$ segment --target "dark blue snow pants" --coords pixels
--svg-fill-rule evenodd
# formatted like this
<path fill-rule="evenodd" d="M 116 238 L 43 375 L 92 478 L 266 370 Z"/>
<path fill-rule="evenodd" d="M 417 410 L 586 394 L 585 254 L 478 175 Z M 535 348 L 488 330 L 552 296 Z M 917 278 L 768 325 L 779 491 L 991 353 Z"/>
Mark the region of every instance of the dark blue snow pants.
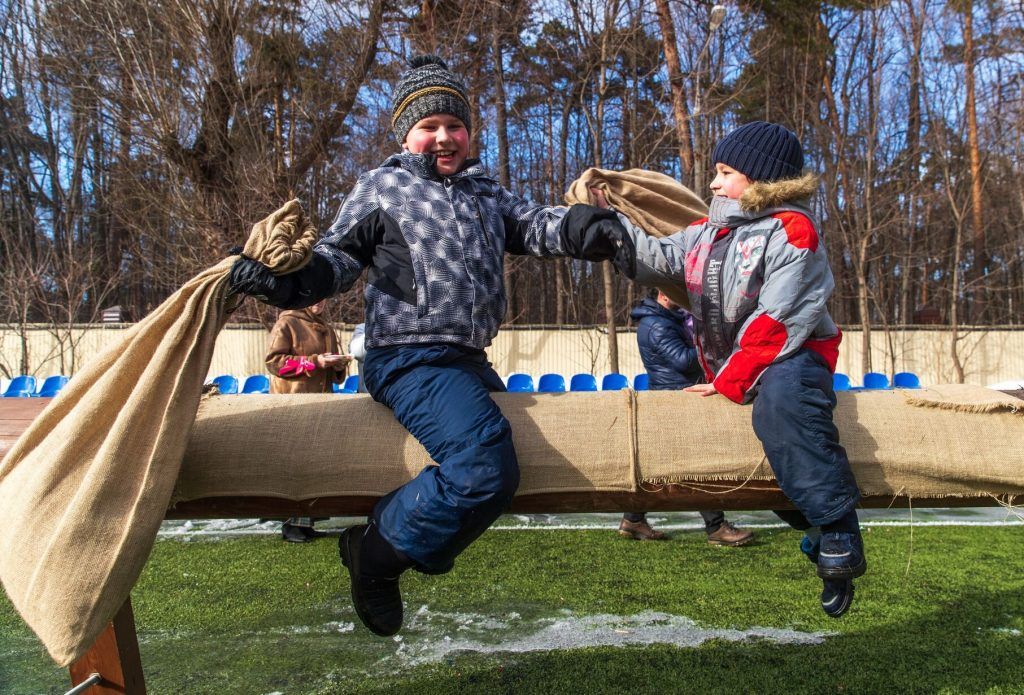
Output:
<path fill-rule="evenodd" d="M 363 367 L 367 390 L 375 400 L 391 408 L 398 420 L 424 447 L 438 465 L 425 467 L 413 480 L 381 499 L 372 513 L 382 537 L 416 564 L 416 568 L 433 574 L 450 570 L 455 557 L 482 534 L 508 506 L 519 484 L 519 470 L 509 424 L 489 395 L 490 391 L 505 391 L 504 383 L 491 367 L 483 351 L 445 344 L 369 349 Z"/>
<path fill-rule="evenodd" d="M 753 404 L 753 428 L 761 443 L 781 489 L 810 525 L 819 526 L 836 521 L 855 508 L 860 494 L 832 416 L 836 401 L 830 370 L 821 355 L 802 348 L 791 357 L 768 367 L 762 375 Z M 782 513 L 781 517 L 798 528 L 802 525 L 796 515 Z"/>

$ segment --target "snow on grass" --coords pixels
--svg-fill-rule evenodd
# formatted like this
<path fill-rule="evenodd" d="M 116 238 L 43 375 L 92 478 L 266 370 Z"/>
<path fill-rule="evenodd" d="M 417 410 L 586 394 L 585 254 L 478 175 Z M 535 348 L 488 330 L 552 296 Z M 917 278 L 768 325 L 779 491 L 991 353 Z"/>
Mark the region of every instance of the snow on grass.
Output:
<path fill-rule="evenodd" d="M 834 633 L 801 631 L 769 627 L 754 627 L 746 630 L 701 627 L 690 618 L 653 611 L 624 616 L 606 614 L 578 615 L 565 611 L 559 616 L 524 623 L 516 612 L 499 617 L 462 613 L 434 612 L 424 605 L 409 617 L 402 636 L 396 636 L 397 656 L 407 666 L 440 662 L 452 654 L 469 652 L 478 654 L 543 652 L 594 647 L 621 647 L 639 645 L 663 644 L 683 648 L 694 648 L 713 640 L 737 642 L 764 640 L 780 644 L 818 644 Z"/>

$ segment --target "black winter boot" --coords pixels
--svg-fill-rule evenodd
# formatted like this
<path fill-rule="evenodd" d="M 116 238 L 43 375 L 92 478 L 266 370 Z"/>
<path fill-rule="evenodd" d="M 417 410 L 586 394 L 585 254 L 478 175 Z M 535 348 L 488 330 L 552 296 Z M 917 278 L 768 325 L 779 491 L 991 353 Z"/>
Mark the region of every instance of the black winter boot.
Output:
<path fill-rule="evenodd" d="M 349 569 L 351 593 L 354 607 L 359 618 L 370 631 L 381 636 L 392 636 L 401 629 L 403 618 L 403 606 L 400 592 L 399 579 L 401 573 L 413 564 L 392 547 L 379 533 L 375 524 L 354 526 L 346 529 L 339 538 L 339 549 L 343 565 Z"/>

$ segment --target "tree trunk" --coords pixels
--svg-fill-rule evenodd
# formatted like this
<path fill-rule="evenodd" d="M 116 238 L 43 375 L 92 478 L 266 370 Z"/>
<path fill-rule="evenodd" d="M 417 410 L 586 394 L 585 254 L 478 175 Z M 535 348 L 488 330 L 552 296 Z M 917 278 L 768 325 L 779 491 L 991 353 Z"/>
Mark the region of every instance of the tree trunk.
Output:
<path fill-rule="evenodd" d="M 977 288 L 975 292 L 975 304 L 972 319 L 977 322 L 983 313 L 985 305 L 985 288 L 982 283 L 986 272 L 987 260 L 986 242 L 982 206 L 982 177 L 978 135 L 974 66 L 975 62 L 973 28 L 973 0 L 969 0 L 965 6 L 963 35 L 966 102 L 965 106 L 968 129 L 968 141 L 971 177 L 971 218 L 973 231 L 974 271 L 972 275 L 977 282 Z"/>
<path fill-rule="evenodd" d="M 694 186 L 694 156 L 690 122 L 684 78 L 681 69 L 674 23 L 667 0 L 655 0 L 656 10 L 662 34 L 662 42 L 672 95 L 672 102 L 683 183 Z"/>
<path fill-rule="evenodd" d="M 495 1 L 493 5 L 493 18 L 491 30 L 491 50 L 494 68 L 494 90 L 495 120 L 498 148 L 498 172 L 500 185 L 507 190 L 511 188 L 508 143 L 507 108 L 504 84 L 503 63 L 503 52 L 501 44 L 502 4 Z M 506 257 L 504 263 L 504 283 L 508 304 L 506 316 L 510 322 L 515 322 L 517 315 L 515 288 L 516 275 L 514 258 Z"/>

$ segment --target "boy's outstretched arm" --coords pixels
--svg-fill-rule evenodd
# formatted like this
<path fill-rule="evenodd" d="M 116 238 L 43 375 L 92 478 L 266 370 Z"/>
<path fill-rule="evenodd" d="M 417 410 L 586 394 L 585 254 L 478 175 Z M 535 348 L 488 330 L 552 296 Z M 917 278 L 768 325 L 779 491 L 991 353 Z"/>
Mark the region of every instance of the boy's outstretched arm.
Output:
<path fill-rule="evenodd" d="M 250 295 L 268 304 L 283 309 L 304 308 L 333 295 L 348 290 L 372 259 L 374 249 L 383 235 L 383 226 L 377 201 L 372 188 L 361 178 L 345 201 L 329 231 L 315 244 L 309 263 L 293 273 L 276 276 L 264 264 L 244 256 L 238 259 L 231 268 L 230 284 L 234 292 Z"/>

